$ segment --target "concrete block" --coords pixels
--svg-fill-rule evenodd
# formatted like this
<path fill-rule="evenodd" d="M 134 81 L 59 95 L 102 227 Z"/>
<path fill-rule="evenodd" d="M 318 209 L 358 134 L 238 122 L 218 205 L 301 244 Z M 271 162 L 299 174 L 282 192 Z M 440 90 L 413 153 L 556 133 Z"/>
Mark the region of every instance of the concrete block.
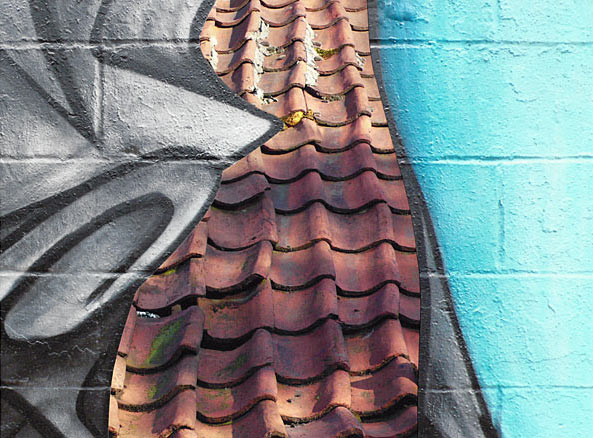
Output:
<path fill-rule="evenodd" d="M 502 181 L 502 202 L 501 207 L 504 211 L 501 269 L 557 273 L 561 274 L 593 272 L 593 188 L 587 182 L 593 173 L 593 160 L 553 160 L 543 162 L 510 162 L 500 166 Z"/>
<path fill-rule="evenodd" d="M 555 47 L 468 45 L 441 46 L 437 44 L 419 47 L 402 45 L 380 49 L 386 90 L 392 98 L 392 108 L 409 156 L 415 159 L 460 158 L 568 157 L 584 155 L 591 156 L 593 149 L 593 88 L 590 83 L 593 66 L 593 46 Z"/>
<path fill-rule="evenodd" d="M 512 0 L 499 0 L 499 22 L 497 39 L 505 40 L 528 41 L 579 42 L 593 42 L 593 2 L 586 0 L 574 0 L 570 2 L 560 2 L 553 0 L 539 0 L 535 2 L 528 2 Z"/>
<path fill-rule="evenodd" d="M 2 136 L 2 156 L 13 158 L 44 158 L 53 157 L 62 159 L 86 157 L 92 155 L 100 123 L 100 78 L 97 61 L 89 49 L 66 49 L 54 50 L 49 54 L 37 49 L 8 50 L 0 55 L 0 88 L 3 94 L 0 104 L 0 132 Z"/>
<path fill-rule="evenodd" d="M 498 213 L 500 198 L 500 173 L 495 165 L 475 163 L 451 162 L 442 163 L 432 162 L 421 162 L 414 165 L 417 177 L 423 189 L 426 201 L 432 216 L 439 245 L 447 249 L 443 255 L 446 268 L 465 272 L 484 271 L 492 271 L 498 263 L 501 219 Z"/>
<path fill-rule="evenodd" d="M 238 108 L 221 102 L 212 97 L 205 96 L 129 70 L 110 66 L 105 66 L 105 116 L 104 133 L 107 153 L 113 156 L 124 154 L 150 154 L 163 149 L 172 150 L 179 149 L 189 151 L 187 155 L 191 157 L 208 156 L 218 158 L 249 152 L 255 147 L 254 142 L 273 128 L 270 121 Z"/>
<path fill-rule="evenodd" d="M 593 387 L 593 364 L 590 359 L 590 337 L 593 332 L 593 321 L 588 313 L 581 310 L 592 308 L 593 300 L 590 291 L 590 277 L 517 275 L 513 276 L 468 276 L 452 275 L 450 279 L 456 311 L 480 383 L 485 387 L 504 387 L 537 388 L 544 394 L 546 386 Z M 522 411 L 530 417 L 545 415 L 545 402 L 542 398 L 530 398 L 531 407 Z"/>
<path fill-rule="evenodd" d="M 563 438 L 586 437 L 591 434 L 589 412 L 593 412 L 593 388 L 563 387 L 528 387 L 524 388 L 501 388 L 501 401 L 499 406 L 502 437 L 522 437 L 535 436 L 543 438 Z M 538 410 L 533 410 L 530 403 L 534 400 L 538 400 Z"/>
<path fill-rule="evenodd" d="M 422 2 L 407 0 L 400 1 L 394 0 L 382 0 L 379 5 L 379 20 L 381 27 L 381 38 L 387 40 L 403 41 L 432 40 L 481 40 L 493 38 L 496 33 L 497 19 L 497 0 L 468 0 L 461 2 L 453 0 L 433 0 Z"/>

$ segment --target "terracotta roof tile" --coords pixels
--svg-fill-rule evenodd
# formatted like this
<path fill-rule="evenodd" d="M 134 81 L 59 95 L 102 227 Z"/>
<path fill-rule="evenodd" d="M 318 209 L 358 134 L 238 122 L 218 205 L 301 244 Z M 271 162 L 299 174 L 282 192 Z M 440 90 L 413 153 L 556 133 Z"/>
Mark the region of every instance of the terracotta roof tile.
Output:
<path fill-rule="evenodd" d="M 217 63 L 216 72 L 231 88 L 235 86 L 234 82 L 240 82 L 241 79 L 236 77 L 232 78 L 227 76 L 227 73 L 234 71 L 244 64 L 248 64 L 247 66 L 253 75 L 253 64 L 257 48 L 257 46 L 254 40 L 250 39 L 237 50 L 233 52 L 219 54 Z"/>
<path fill-rule="evenodd" d="M 365 427 L 366 437 L 371 438 L 387 438 L 408 436 L 417 430 L 417 406 L 410 406 L 397 411 L 396 413 L 389 418 L 383 421 L 365 423 Z"/>
<path fill-rule="evenodd" d="M 370 57 L 371 52 L 370 51 L 370 44 L 369 35 L 368 31 L 353 31 L 351 33 L 357 53 L 362 56 L 369 55 L 368 61 L 371 62 Z"/>
<path fill-rule="evenodd" d="M 120 422 L 120 426 L 119 435 L 123 437 L 138 437 L 149 438 L 156 437 L 160 438 L 169 436 L 175 431 L 182 428 L 194 429 L 196 421 L 195 404 L 196 406 L 196 396 L 194 391 L 182 391 L 166 403 L 156 409 L 149 411 L 131 411 L 120 408 L 118 414 Z"/>
<path fill-rule="evenodd" d="M 171 438 L 197 438 L 196 432 L 194 430 L 188 429 L 179 429 L 174 432 L 168 437 Z"/>
<path fill-rule="evenodd" d="M 362 9 L 354 11 L 355 10 L 346 10 L 346 15 L 352 27 L 353 31 L 368 31 L 369 27 L 368 18 L 368 14 L 366 9 Z"/>
<path fill-rule="evenodd" d="M 246 249 L 232 252 L 221 251 L 209 245 L 205 257 L 206 288 L 221 293 L 229 293 L 261 281 L 263 279 L 267 278 L 270 267 L 272 252 L 272 246 L 268 241 L 264 241 Z"/>
<path fill-rule="evenodd" d="M 348 356 L 350 359 L 350 368 L 353 373 L 365 373 L 379 368 L 395 358 L 401 356 L 408 358 L 408 347 L 405 340 L 402 328 L 398 321 L 391 319 L 387 319 L 376 326 L 347 335 L 345 339 Z"/>
<path fill-rule="evenodd" d="M 332 74 L 328 75 L 319 76 L 317 83 L 311 87 L 323 96 L 341 95 L 345 94 L 353 88 L 356 87 L 363 87 L 365 86 L 357 67 L 347 63 L 344 68 Z"/>
<path fill-rule="evenodd" d="M 217 350 L 206 348 L 202 348 L 198 357 L 198 384 L 202 386 L 215 387 L 233 386 L 243 381 L 257 369 L 273 363 L 274 357 L 274 352 L 271 335 L 268 331 L 261 329 L 255 332 L 252 337 L 240 346 L 230 350 Z"/>
<path fill-rule="evenodd" d="M 293 42 L 298 41 L 304 42 L 306 37 L 306 31 L 307 25 L 305 19 L 299 18 L 284 26 L 278 27 L 271 27 L 269 31 L 269 35 L 267 39 L 269 45 L 278 48 L 286 47 L 292 44 Z"/>
<path fill-rule="evenodd" d="M 306 62 L 307 57 L 306 53 L 306 49 L 302 41 L 295 41 L 294 43 L 282 50 L 277 50 L 277 52 L 272 54 L 264 59 L 263 67 L 265 72 L 283 71 L 295 66 L 297 61 L 301 61 Z"/>
<path fill-rule="evenodd" d="M 221 388 L 210 388 L 198 387 L 196 391 L 197 411 L 197 415 L 201 422 L 212 423 L 222 423 L 239 417 L 248 411 L 258 403 L 263 400 L 267 400 L 276 401 L 277 395 L 277 385 L 274 370 L 270 367 L 264 367 L 258 370 L 245 381 L 236 386 Z"/>
<path fill-rule="evenodd" d="M 329 27 L 315 30 L 316 38 L 314 39 L 321 44 L 321 48 L 328 50 L 332 50 L 339 49 L 345 46 L 351 46 L 357 51 L 359 50 L 355 43 L 351 26 L 347 20 L 339 20 Z"/>
<path fill-rule="evenodd" d="M 195 299 L 199 296 L 203 296 L 206 292 L 204 281 L 203 267 L 204 263 L 202 259 L 193 258 L 161 274 L 154 275 L 147 280 L 137 291 L 134 299 L 134 303 L 138 309 L 156 311 L 170 306 L 181 301 L 191 300 L 195 303 Z"/>
<path fill-rule="evenodd" d="M 338 407 L 328 413 L 323 419 L 325 421 L 314 421 L 306 423 L 296 424 L 291 425 L 288 429 L 291 438 L 335 437 L 364 438 L 364 430 L 361 424 L 348 408 Z"/>
<path fill-rule="evenodd" d="M 313 29 L 321 29 L 329 27 L 336 23 L 339 20 L 347 20 L 346 12 L 340 2 L 332 2 L 327 7 L 313 11 L 308 11 L 307 16 L 307 20 Z"/>
<path fill-rule="evenodd" d="M 147 411 L 152 410 L 161 406 L 178 393 L 185 390 L 195 390 L 197 378 L 197 362 L 194 355 L 187 355 L 171 366 L 163 370 L 156 373 L 146 374 L 139 374 L 128 371 L 125 376 L 124 386 L 124 390 L 118 394 L 118 401 L 123 408 L 129 407 L 129 410 L 140 410 Z"/>
<path fill-rule="evenodd" d="M 265 195 L 256 201 L 239 210 L 224 210 L 216 208 L 211 208 L 211 213 L 212 231 L 209 237 L 212 243 L 218 247 L 228 249 L 242 249 L 266 239 L 271 242 L 278 242 L 278 237 L 276 225 L 276 218 L 273 203 L 269 197 Z"/>
<path fill-rule="evenodd" d="M 304 88 L 306 83 L 306 64 L 302 62 L 298 62 L 291 69 L 274 72 L 264 75 L 259 82 L 258 85 L 263 91 L 266 96 L 277 96 L 287 92 L 292 87 Z"/>
<path fill-rule="evenodd" d="M 261 106 L 261 109 L 277 114 L 281 117 L 283 117 L 297 111 L 307 112 L 307 105 L 304 93 L 299 87 L 294 87 L 289 89 L 284 93 L 277 96 L 274 101 Z"/>
<path fill-rule="evenodd" d="M 288 383 L 302 383 L 306 381 L 317 379 L 329 370 L 337 368 L 348 369 L 348 357 L 341 329 L 337 322 L 331 319 L 326 321 L 320 326 L 307 333 L 297 336 L 273 335 L 275 349 L 274 356 L 274 368 L 280 381 Z"/>
<path fill-rule="evenodd" d="M 262 19 L 269 25 L 275 27 L 285 26 L 287 24 L 301 17 L 305 17 L 306 15 L 305 8 L 302 2 L 294 2 L 279 8 L 271 8 L 264 6 L 262 8 Z"/>
<path fill-rule="evenodd" d="M 362 327 L 370 325 L 386 317 L 398 318 L 400 294 L 396 285 L 390 283 L 385 285 L 371 295 L 356 297 L 338 297 L 338 306 L 339 318 L 345 325 L 353 327 Z"/>
<path fill-rule="evenodd" d="M 298 0 L 262 0 L 266 5 L 267 7 L 274 8 L 281 8 L 293 3 L 294 3 Z"/>
<path fill-rule="evenodd" d="M 254 0 L 248 3 L 247 3 L 241 8 L 234 11 L 221 11 L 216 9 L 212 9 L 210 17 L 215 20 L 216 27 L 233 27 L 239 24 L 244 20 L 254 11 L 262 11 L 262 6 L 258 0 Z"/>
<path fill-rule="evenodd" d="M 328 50 L 337 49 L 338 52 L 326 58 L 322 58 L 317 64 L 320 75 L 323 76 L 332 75 L 342 70 L 348 66 L 355 66 L 359 71 L 363 71 L 362 59 L 358 57 L 355 48 L 350 45 L 347 45 L 340 47 L 331 48 L 323 47 Z"/>
<path fill-rule="evenodd" d="M 356 119 L 364 115 L 372 117 L 371 110 L 368 99 L 363 87 L 355 87 L 344 95 L 338 95 L 330 99 L 320 98 L 313 96 L 310 94 L 305 94 L 305 99 L 308 109 L 315 113 L 315 120 L 320 124 L 327 126 L 341 126 L 349 124 Z"/>
<path fill-rule="evenodd" d="M 333 281 L 329 279 L 323 279 L 313 286 L 305 289 L 293 292 L 274 289 L 274 327 L 277 332 L 290 332 L 295 333 L 309 330 L 321 321 L 331 317 L 337 317 L 338 313 L 338 305 L 335 285 Z M 283 309 L 299 309 L 291 312 L 282 311 Z"/>
<path fill-rule="evenodd" d="M 317 171 L 324 180 L 336 181 L 350 179 L 367 170 L 375 172 L 379 178 L 388 180 L 401 178 L 401 173 L 393 156 L 374 154 L 368 143 L 358 143 L 350 149 L 338 154 L 330 154 L 319 152 L 314 145 L 309 144 L 288 153 L 279 155 L 265 154 L 259 149 L 242 160 L 223 174 L 223 183 L 228 183 L 247 176 L 252 173 L 260 173 L 266 175 L 268 181 L 275 183 L 283 183 L 295 181 L 308 172 Z"/>
<path fill-rule="evenodd" d="M 372 141 L 371 125 L 369 117 L 360 117 L 349 124 L 338 127 L 321 126 L 314 122 L 308 119 L 304 119 L 296 127 L 282 131 L 261 147 L 262 152 L 272 154 L 285 153 L 297 149 L 301 146 L 309 143 L 314 144 L 319 151 L 332 153 L 347 150 L 351 148 L 355 145 L 362 142 L 370 143 L 372 148 L 381 151 L 386 147 L 381 143 L 376 143 Z M 379 142 L 384 138 L 378 138 Z"/>
<path fill-rule="evenodd" d="M 341 214 L 330 211 L 322 204 L 317 202 L 312 204 L 306 209 L 296 214 L 288 215 L 277 215 L 276 220 L 279 236 L 277 248 L 284 251 L 304 249 L 317 241 L 324 240 L 328 242 L 334 250 L 345 252 L 359 252 L 370 248 L 382 242 L 390 242 L 397 250 L 413 251 L 414 239 L 410 215 L 394 214 L 385 203 L 378 203 L 355 214 Z M 351 229 L 358 229 L 357 233 L 350 232 Z"/>
<path fill-rule="evenodd" d="M 276 207 L 276 212 L 282 214 L 289 214 L 296 213 L 305 209 L 313 202 L 321 202 L 330 210 L 340 213 L 351 213 L 358 212 L 379 202 L 386 202 L 394 212 L 409 213 L 409 208 L 403 184 L 401 181 L 386 181 L 378 178 L 374 172 L 366 171 L 346 181 L 324 181 L 319 174 L 314 172 L 308 173 L 298 180 L 289 184 L 270 184 L 270 195 Z M 255 190 L 242 198 L 237 195 L 233 197 L 233 204 L 242 204 L 250 197 L 254 197 L 258 194 Z M 231 192 L 231 184 L 222 187 L 220 193 L 226 193 Z M 244 179 L 241 184 L 248 180 Z"/>
<path fill-rule="evenodd" d="M 110 424 L 111 433 L 123 437 L 232 438 L 245 437 L 353 437 L 384 438 L 414 433 L 417 426 L 417 388 L 420 300 L 416 248 L 408 202 L 369 55 L 367 4 L 365 0 L 218 0 L 202 29 L 199 45 L 223 81 L 250 103 L 279 117 L 289 116 L 285 129 L 225 172 L 216 199 L 201 223 L 137 292 L 121 340 L 113 373 Z"/>
<path fill-rule="evenodd" d="M 202 257 L 205 253 L 207 238 L 208 235 L 206 222 L 200 222 L 190 233 L 177 249 L 163 262 L 156 272 L 158 273 L 165 272 L 191 258 L 198 257 Z"/>
<path fill-rule="evenodd" d="M 259 284 L 255 293 L 246 298 L 242 298 L 231 300 L 226 299 L 218 300 L 200 300 L 199 304 L 205 315 L 205 328 L 207 332 L 211 337 L 225 339 L 239 338 L 258 328 L 269 327 L 274 327 L 274 314 L 269 311 L 274 305 L 274 294 L 269 285 L 269 283 L 264 281 Z"/>
<path fill-rule="evenodd" d="M 278 405 L 280 413 L 283 419 L 288 422 L 297 422 L 310 421 L 320 417 L 336 407 L 341 406 L 349 408 L 351 404 L 350 375 L 345 371 L 341 370 L 336 370 L 319 381 L 302 386 L 295 386 L 283 384 L 279 384 L 278 393 Z"/>
<path fill-rule="evenodd" d="M 359 376 L 353 376 L 351 382 L 352 404 L 352 410 L 362 417 L 372 416 L 375 417 L 399 404 L 408 403 L 416 398 L 417 394 L 417 386 L 414 382 L 415 378 L 415 374 L 413 368 L 409 366 L 409 362 L 398 362 L 398 360 L 393 360 L 384 367 L 372 373 Z"/>
<path fill-rule="evenodd" d="M 197 307 L 193 306 L 183 311 L 175 313 L 167 317 L 154 319 L 150 318 L 136 318 L 131 343 L 126 362 L 129 369 L 143 370 L 157 368 L 175 360 L 175 358 L 181 354 L 182 350 L 196 351 L 201 341 L 204 319 L 202 313 Z"/>
<path fill-rule="evenodd" d="M 231 422 L 216 425 L 214 424 L 206 424 L 199 421 L 196 422 L 196 428 L 197 438 L 201 438 L 262 437 L 287 438 L 286 428 L 279 414 L 277 405 L 274 401 L 268 400 L 263 400 L 255 405 L 251 410 L 241 417 Z"/>

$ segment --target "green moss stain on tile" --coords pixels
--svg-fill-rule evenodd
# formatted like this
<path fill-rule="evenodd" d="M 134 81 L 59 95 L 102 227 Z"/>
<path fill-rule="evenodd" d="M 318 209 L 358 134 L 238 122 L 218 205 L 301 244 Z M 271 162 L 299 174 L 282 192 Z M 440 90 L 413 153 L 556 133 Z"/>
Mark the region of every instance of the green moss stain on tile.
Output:
<path fill-rule="evenodd" d="M 245 364 L 247 360 L 247 353 L 243 353 L 240 355 L 228 365 L 217 373 L 219 377 L 220 376 L 229 376 L 236 372 L 239 368 Z"/>
<path fill-rule="evenodd" d="M 160 397 L 166 393 L 169 386 L 168 383 L 174 378 L 173 374 L 170 369 L 166 372 L 161 374 L 160 375 L 156 383 L 155 383 L 148 388 L 147 395 L 150 400 L 156 399 Z"/>
<path fill-rule="evenodd" d="M 180 319 L 172 322 L 162 327 L 152 343 L 151 346 L 149 355 L 145 362 L 146 365 L 152 365 L 157 364 L 163 361 L 167 350 L 172 344 L 177 337 L 180 331 L 184 326 L 184 321 Z"/>
<path fill-rule="evenodd" d="M 175 273 L 176 272 L 178 267 L 174 267 L 158 275 L 163 276 L 167 276 Z"/>

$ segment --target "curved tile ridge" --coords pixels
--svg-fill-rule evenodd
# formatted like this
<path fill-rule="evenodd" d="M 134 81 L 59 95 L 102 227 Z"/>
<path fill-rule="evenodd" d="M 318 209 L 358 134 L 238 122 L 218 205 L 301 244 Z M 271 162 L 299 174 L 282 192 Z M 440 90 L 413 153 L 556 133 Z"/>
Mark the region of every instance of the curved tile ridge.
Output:
<path fill-rule="evenodd" d="M 257 0 L 252 0 L 246 3 L 240 9 L 231 10 L 224 8 L 214 8 L 212 16 L 215 21 L 217 27 L 233 27 L 241 23 L 250 14 L 254 11 L 260 11 L 262 20 L 269 25 L 275 27 L 279 27 L 284 26 L 295 20 L 299 17 L 305 17 L 305 9 L 302 2 L 297 1 L 286 4 L 279 7 L 275 7 L 271 8 L 264 3 Z"/>
<path fill-rule="evenodd" d="M 283 383 L 298 385 L 320 380 L 337 369 L 350 370 L 340 324 L 332 319 L 326 319 L 318 326 L 307 332 L 296 335 L 270 333 L 267 329 L 257 329 L 252 336 L 237 347 L 233 341 L 227 349 L 226 344 L 215 341 L 212 345 L 203 345 L 204 357 L 198 357 L 199 362 L 198 386 L 209 387 L 228 387 L 242 383 L 254 371 L 271 362 L 278 380 Z M 206 347 L 223 347 L 221 348 L 204 348 Z M 256 354 L 261 352 L 262 356 Z"/>
<path fill-rule="evenodd" d="M 335 2 L 339 2 L 343 5 L 346 10 L 361 10 L 367 8 L 367 0 L 304 0 L 305 5 L 307 10 L 315 11 L 324 9 L 328 7 Z"/>
<path fill-rule="evenodd" d="M 125 437 L 160 438 L 173 436 L 174 433 L 187 433 L 179 431 L 186 429 L 192 432 L 195 428 L 196 422 L 196 415 L 195 411 L 196 401 L 195 391 L 182 391 L 169 401 L 159 408 L 151 411 L 130 411 L 119 408 L 118 415 L 121 425 L 118 436 Z"/>
<path fill-rule="evenodd" d="M 388 283 L 393 283 L 409 293 L 419 293 L 419 282 L 417 272 L 417 259 L 415 253 L 396 252 L 390 244 L 384 243 L 360 253 L 347 253 L 332 251 L 329 245 L 324 241 L 320 241 L 309 248 L 295 252 L 284 252 L 274 251 L 270 273 L 270 278 L 274 288 L 284 290 L 297 290 L 306 288 L 318 282 L 323 278 L 333 278 L 341 294 L 349 296 L 356 295 L 364 295 L 374 291 Z"/>
<path fill-rule="evenodd" d="M 269 182 L 280 184 L 296 181 L 309 172 L 316 172 L 320 174 L 323 180 L 334 181 L 341 181 L 353 178 L 366 171 L 375 172 L 380 179 L 389 180 L 401 179 L 401 173 L 396 161 L 391 156 L 383 154 L 374 154 L 370 146 L 366 143 L 359 143 L 352 148 L 339 154 L 327 154 L 320 152 L 311 144 L 305 145 L 300 148 L 286 154 L 276 155 L 264 154 L 259 148 L 223 172 L 222 184 L 228 184 L 245 178 L 255 173 L 263 174 Z"/>
<path fill-rule="evenodd" d="M 371 374 L 352 376 L 351 382 L 352 411 L 359 415 L 363 420 L 376 418 L 403 405 L 415 403 L 418 393 L 418 388 L 415 382 L 416 378 L 414 370 L 409 362 L 399 358 L 390 362 L 386 366 Z"/>
<path fill-rule="evenodd" d="M 199 419 L 196 423 L 196 428 L 197 438 L 221 438 L 244 437 L 286 438 L 288 438 L 287 430 L 278 412 L 278 408 L 276 403 L 270 400 L 262 400 L 244 415 L 232 421 L 221 424 L 214 424 L 202 423 Z"/>
<path fill-rule="evenodd" d="M 278 241 L 278 235 L 276 217 L 272 200 L 265 194 L 252 203 L 239 210 L 220 209 L 215 207 L 210 208 L 213 225 L 209 235 L 209 242 L 214 248 L 222 250 L 243 250 L 262 241 L 268 241 L 274 244 Z"/>
<path fill-rule="evenodd" d="M 300 179 L 290 183 L 280 184 L 269 183 L 262 174 L 253 174 L 238 182 L 222 185 L 213 203 L 215 207 L 225 209 L 238 209 L 260 198 L 265 192 L 269 191 L 269 195 L 274 203 L 276 212 L 282 214 L 295 214 L 306 209 L 314 202 L 322 202 L 329 210 L 339 213 L 352 213 L 359 212 L 378 203 L 387 203 L 394 213 L 409 214 L 409 208 L 403 182 L 399 180 L 388 181 L 378 178 L 377 174 L 371 171 L 366 171 L 348 180 L 340 181 L 326 181 L 322 179 L 320 174 L 316 172 L 305 173 Z"/>
<path fill-rule="evenodd" d="M 323 417 L 317 420 L 304 423 L 302 422 L 291 424 L 289 428 L 291 438 L 331 437 L 336 437 L 361 438 L 366 437 L 364 427 L 361 423 L 353 414 L 350 410 L 344 407 L 339 406 L 329 412 Z"/>
<path fill-rule="evenodd" d="M 270 367 L 263 367 L 257 371 L 245 381 L 235 387 L 229 388 L 213 388 L 197 387 L 196 394 L 197 418 L 203 423 L 224 423 L 239 417 L 243 415 L 254 407 L 260 402 L 264 400 L 276 401 L 278 390 L 274 370 Z"/>
<path fill-rule="evenodd" d="M 400 357 L 410 363 L 410 356 L 403 330 L 399 321 L 391 319 L 387 319 L 376 325 L 366 329 L 357 331 L 346 335 L 345 340 L 346 347 L 350 361 L 350 371 L 352 375 L 364 375 L 382 368 L 386 365 Z"/>
<path fill-rule="evenodd" d="M 328 209 L 321 203 L 312 203 L 307 209 L 293 215 L 276 215 L 278 238 L 275 250 L 286 252 L 295 251 L 306 249 L 318 241 L 326 241 L 334 251 L 355 253 L 365 251 L 384 242 L 390 243 L 396 250 L 406 252 L 415 252 L 415 244 L 412 223 L 411 215 L 394 214 L 386 203 L 377 203 L 364 210 L 354 214 L 338 214 Z M 356 229 L 358 233 L 352 233 L 351 229 Z"/>
<path fill-rule="evenodd" d="M 417 406 L 413 405 L 407 407 L 403 407 L 388 417 L 378 421 L 368 422 L 364 423 L 365 437 L 372 438 L 377 438 L 410 437 L 414 436 L 417 431 L 417 420 L 418 414 Z"/>
<path fill-rule="evenodd" d="M 272 250 L 271 242 L 263 241 L 255 245 L 244 250 L 236 251 L 222 251 L 210 246 L 208 246 L 204 260 L 205 266 L 205 276 L 206 290 L 211 293 L 226 294 L 236 292 L 256 284 L 268 277 L 269 268 L 271 264 Z"/>
<path fill-rule="evenodd" d="M 156 373 L 146 374 L 138 374 L 133 372 L 127 371 L 125 375 L 124 385 L 124 389 L 116 395 L 119 408 L 123 410 L 138 412 L 148 412 L 159 408 L 171 400 L 178 394 L 183 391 L 194 391 L 196 387 L 197 375 L 197 362 L 195 356 L 191 355 L 183 358 L 179 361 L 168 368 Z"/>
<path fill-rule="evenodd" d="M 261 329 L 280 335 L 298 336 L 309 333 L 330 319 L 336 320 L 342 327 L 344 331 L 351 332 L 374 325 L 387 318 L 398 319 L 407 327 L 416 327 L 419 321 L 416 308 L 419 304 L 419 298 L 406 296 L 399 293 L 399 288 L 390 282 L 368 295 L 353 297 L 337 296 L 334 280 L 325 278 L 309 288 L 293 292 L 289 292 L 271 288 L 268 282 L 263 282 L 256 292 L 248 297 L 217 299 L 202 298 L 198 303 L 205 315 L 205 327 L 207 342 L 214 345 L 227 345 L 232 347 L 249 341 L 253 334 Z M 282 312 L 286 308 L 294 309 L 294 312 Z"/>
<path fill-rule="evenodd" d="M 129 346 L 126 356 L 126 365 L 128 370 L 138 372 L 149 372 L 160 369 L 174 362 L 185 351 L 196 353 L 201 342 L 203 329 L 204 317 L 200 309 L 196 306 L 192 306 L 187 309 L 162 318 L 135 318 Z"/>
<path fill-rule="evenodd" d="M 346 151 L 361 143 L 368 143 L 375 154 L 384 154 L 391 155 L 395 159 L 394 154 L 395 150 L 387 127 L 380 127 L 372 126 L 370 118 L 366 117 L 360 117 L 349 124 L 337 127 L 321 126 L 308 119 L 304 119 L 296 126 L 282 131 L 261 147 L 262 153 L 266 154 L 277 155 L 289 153 L 307 144 L 313 144 L 317 151 L 324 153 L 338 153 Z"/>
<path fill-rule="evenodd" d="M 319 381 L 302 386 L 296 386 L 284 384 L 278 384 L 278 406 L 281 417 L 286 422 L 290 423 L 309 422 L 324 416 L 329 412 L 338 407 L 344 407 L 349 408 L 351 403 L 350 378 L 348 372 L 338 369 L 333 372 Z"/>
<path fill-rule="evenodd" d="M 175 267 L 191 258 L 201 258 L 205 253 L 208 232 L 207 229 L 207 221 L 201 221 L 190 233 L 184 241 L 180 245 L 159 267 L 155 272 L 156 274 L 165 272 Z"/>
<path fill-rule="evenodd" d="M 197 297 L 205 295 L 206 290 L 203 271 L 204 263 L 201 258 L 192 258 L 160 274 L 154 275 L 147 279 L 136 292 L 133 303 L 138 310 L 151 312 L 160 315 L 164 313 L 169 313 L 169 308 L 175 305 L 180 305 L 185 308 L 187 302 L 195 304 Z"/>

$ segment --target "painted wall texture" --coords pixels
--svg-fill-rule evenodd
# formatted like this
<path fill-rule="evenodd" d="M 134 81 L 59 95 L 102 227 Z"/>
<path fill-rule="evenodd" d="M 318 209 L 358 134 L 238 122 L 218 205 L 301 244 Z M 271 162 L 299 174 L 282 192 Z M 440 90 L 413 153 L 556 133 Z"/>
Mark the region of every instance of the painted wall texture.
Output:
<path fill-rule="evenodd" d="M 588 0 L 571 1 L 443 0 L 423 1 L 383 0 L 378 7 L 380 37 L 375 43 L 381 54 L 383 77 L 399 131 L 432 217 L 456 311 L 479 382 L 496 428 L 506 437 L 587 437 L 593 429 L 593 321 L 590 310 L 593 306 L 593 3 Z M 429 277 L 438 277 L 439 273 L 423 273 Z M 450 388 L 460 393 L 468 388 Z"/>
<path fill-rule="evenodd" d="M 2 437 L 101 437 L 107 434 L 109 399 L 125 375 L 152 376 L 179 362 L 175 342 L 158 341 L 173 352 L 168 360 L 146 374 L 113 364 L 131 332 L 122 334 L 125 317 L 149 328 L 190 313 L 201 316 L 199 304 L 244 291 L 249 305 L 268 317 L 245 285 L 274 283 L 269 267 L 285 257 L 275 291 L 301 291 L 283 296 L 303 300 L 293 324 L 256 318 L 239 310 L 220 337 L 193 343 L 191 354 L 200 358 L 200 349 L 215 351 L 216 339 L 234 339 L 218 349 L 229 353 L 249 336 L 230 336 L 248 325 L 297 340 L 313 336 L 299 348 L 320 358 L 312 344 L 333 339 L 379 339 L 373 348 L 357 349 L 374 358 L 397 336 L 382 335 L 379 323 L 405 331 L 408 347 L 357 371 L 340 364 L 348 382 L 308 397 L 318 410 L 285 426 L 278 412 L 275 436 L 341 436 L 415 436 L 428 437 L 589 437 L 593 428 L 593 80 L 593 2 L 584 0 L 561 3 L 550 0 L 380 0 L 269 1 L 135 0 L 0 0 L 0 136 L 1 228 L 0 277 Z M 158 420 L 144 420 L 153 436 L 199 436 L 193 402 L 184 428 L 175 422 L 181 410 L 169 403 L 179 393 L 200 387 L 199 378 L 183 385 L 163 373 L 172 391 L 139 409 L 120 403 L 126 413 L 157 412 Z M 393 404 L 382 405 L 381 394 L 391 401 L 397 391 L 375 379 L 371 407 L 356 411 L 350 378 L 372 378 L 403 358 L 412 384 Z M 372 299 L 387 284 L 402 303 L 368 306 L 381 317 L 349 321 L 337 310 L 314 312 L 318 297 Z M 243 242 L 249 234 L 236 227 L 224 234 L 221 218 L 265 198 L 270 211 L 246 222 L 262 240 Z M 286 225 L 311 205 L 325 205 L 339 221 L 352 215 L 351 225 L 328 227 L 312 239 L 314 224 Z M 209 235 L 197 238 L 198 223 L 214 197 L 224 169 L 261 144 L 265 146 L 235 168 L 221 186 L 217 217 L 208 217 Z M 131 301 L 137 288 L 162 281 L 174 298 L 152 309 Z M 179 299 L 191 282 L 184 277 L 202 256 L 209 261 L 200 302 L 194 293 Z M 215 417 L 220 436 L 254 436 L 222 417 Z M 279 383 L 300 388 L 331 375 L 326 370 Z M 403 143 L 393 148 L 394 126 L 381 109 L 388 98 Z M 303 290 L 320 280 L 334 284 L 326 295 L 312 288 L 313 299 L 303 299 Z M 303 240 L 281 247 L 279 237 L 262 237 L 269 228 Z M 163 261 L 186 250 L 192 253 L 170 269 L 154 271 Z M 243 45 L 258 47 L 238 67 L 231 60 Z M 245 274 L 261 258 L 250 250 L 265 247 L 268 267 Z M 381 227 L 360 218 L 381 208 L 387 215 Z M 338 408 L 315 401 L 344 389 Z M 254 427 L 259 423 L 237 409 L 232 418 Z M 325 320 L 340 336 L 314 334 Z M 408 245 L 389 240 L 395 229 Z M 326 362 L 303 357 L 300 362 L 315 366 Z M 288 353 L 286 372 L 298 369 Z M 121 436 L 148 436 L 122 428 Z M 347 422 L 333 416 L 350 409 Z M 187 236 L 202 251 L 182 243 Z M 224 86 L 217 73 L 242 96 Z M 209 328 L 197 328 L 198 340 Z M 200 37 L 205 21 L 211 28 Z"/>

